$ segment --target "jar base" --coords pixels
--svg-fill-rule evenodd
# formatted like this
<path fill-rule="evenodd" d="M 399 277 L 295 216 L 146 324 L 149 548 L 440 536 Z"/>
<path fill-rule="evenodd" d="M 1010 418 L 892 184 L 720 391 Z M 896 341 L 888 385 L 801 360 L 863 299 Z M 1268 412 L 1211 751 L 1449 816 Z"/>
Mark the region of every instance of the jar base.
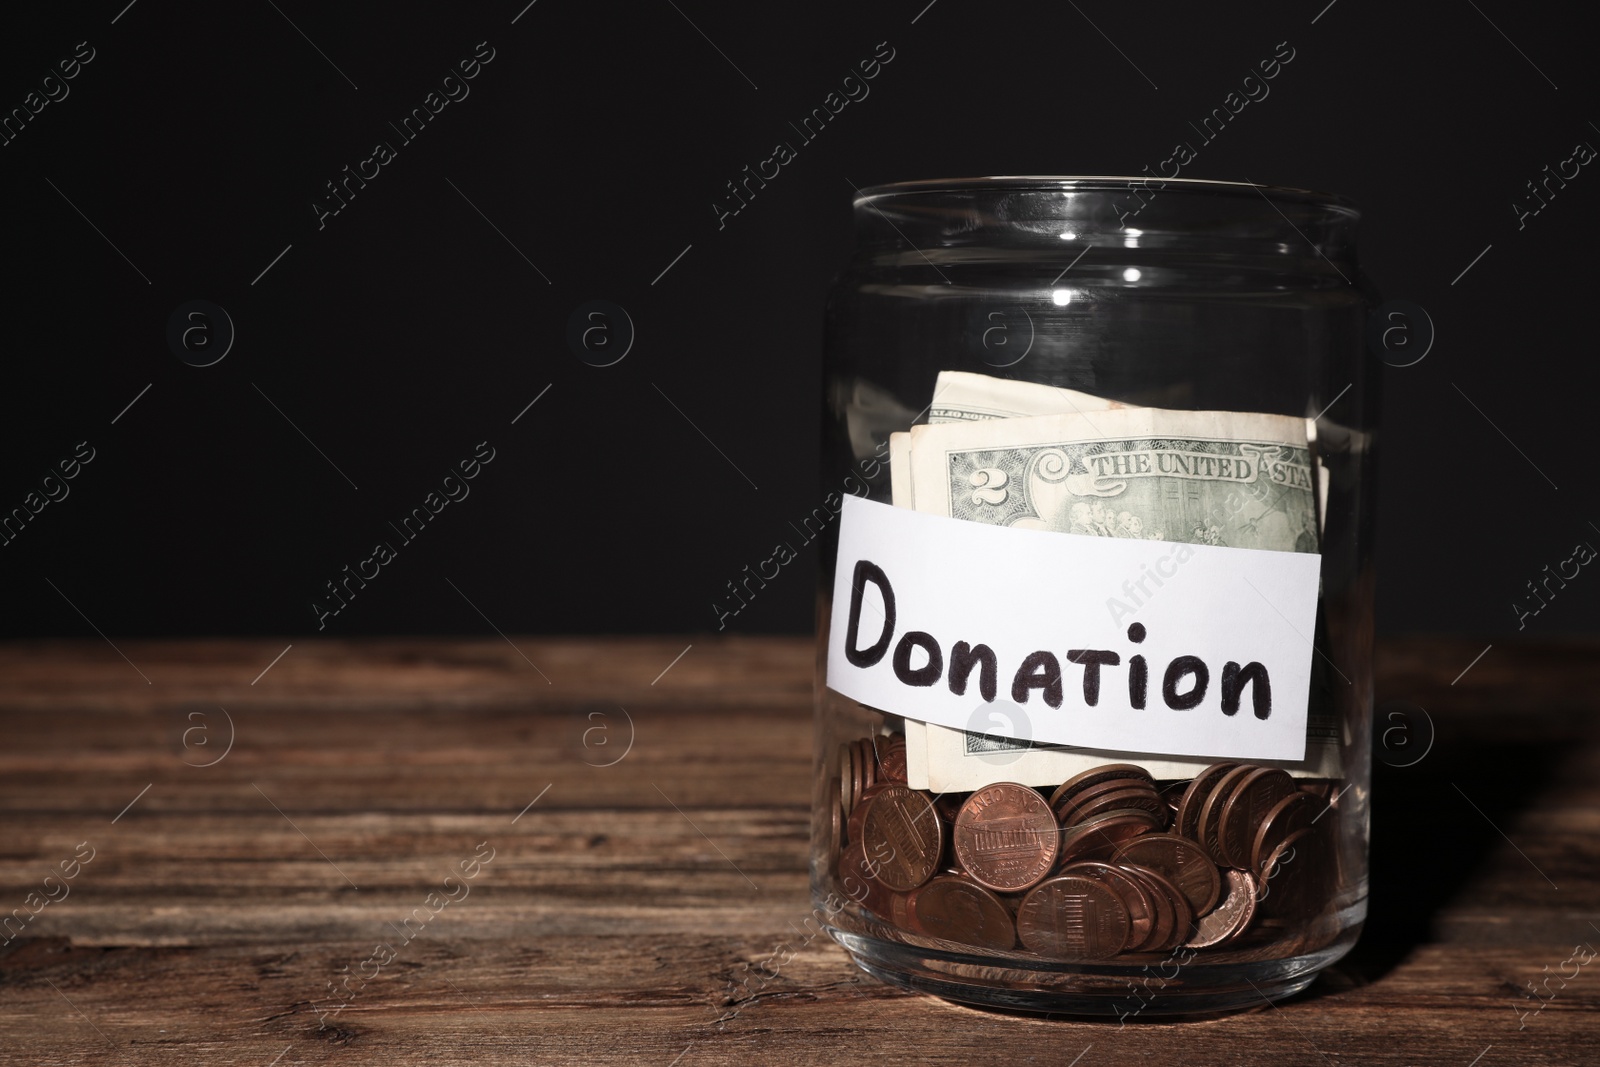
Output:
<path fill-rule="evenodd" d="M 976 1007 L 1127 1022 L 1225 1014 L 1256 1008 L 1306 990 L 1321 971 L 1347 954 L 1359 935 L 1365 912 L 1365 900 L 1344 910 L 1339 937 L 1317 950 L 1280 958 L 1246 962 L 1208 963 L 1192 955 L 1184 961 L 1175 956 L 1161 966 L 1040 960 L 1037 966 L 1020 966 L 1003 961 L 879 939 L 828 926 L 828 930 L 862 970 L 883 981 L 913 991 Z"/>

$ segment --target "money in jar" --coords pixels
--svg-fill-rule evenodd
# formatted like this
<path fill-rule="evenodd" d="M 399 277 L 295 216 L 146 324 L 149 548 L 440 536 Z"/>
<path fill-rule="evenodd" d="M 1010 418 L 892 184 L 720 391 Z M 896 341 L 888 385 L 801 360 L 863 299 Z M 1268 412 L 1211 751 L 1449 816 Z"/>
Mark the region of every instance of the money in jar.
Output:
<path fill-rule="evenodd" d="M 963 1002 L 1092 1017 L 1189 1016 L 1240 1009 L 1301 991 L 1353 945 L 1366 915 L 1366 843 L 1372 674 L 1372 499 L 1378 372 L 1362 348 L 1368 304 L 1354 286 L 1356 209 L 1340 196 L 1223 182 L 1087 178 L 988 178 L 896 184 L 863 190 L 855 201 L 856 252 L 827 300 L 823 517 L 812 893 L 854 961 L 882 979 Z M 1137 996 L 1118 978 L 1141 973 Z"/>

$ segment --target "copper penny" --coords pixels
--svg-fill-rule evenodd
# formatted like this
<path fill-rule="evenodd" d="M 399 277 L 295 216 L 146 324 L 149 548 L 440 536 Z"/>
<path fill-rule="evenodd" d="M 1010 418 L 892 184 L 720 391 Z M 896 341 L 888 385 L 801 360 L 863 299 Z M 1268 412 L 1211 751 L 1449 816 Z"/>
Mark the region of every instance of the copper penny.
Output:
<path fill-rule="evenodd" d="M 1169 812 L 1169 818 L 1175 819 L 1183 796 L 1188 788 L 1191 780 L 1180 780 L 1158 784 L 1158 794 L 1167 805 Z"/>
<path fill-rule="evenodd" d="M 1215 946 L 1234 939 L 1248 928 L 1256 913 L 1258 888 L 1254 876 L 1243 870 L 1229 869 L 1225 874 L 1228 890 L 1220 904 L 1207 915 L 1199 920 L 1193 937 L 1184 943 L 1188 948 L 1202 948 Z"/>
<path fill-rule="evenodd" d="M 1127 908 L 1115 892 L 1095 880 L 1076 875 L 1063 875 L 1045 881 L 1029 892 L 1020 905 L 1017 918 L 1018 935 L 1025 947 L 1042 956 L 1061 959 L 1108 959 L 1120 953 L 1128 942 L 1131 926 Z"/>
<path fill-rule="evenodd" d="M 1203 916 L 1215 906 L 1221 890 L 1221 876 L 1216 866 L 1197 844 L 1179 836 L 1168 834 L 1144 834 L 1121 846 L 1114 856 L 1115 862 L 1135 864 L 1150 868 L 1165 876 L 1179 888 L 1196 916 Z"/>
<path fill-rule="evenodd" d="M 1336 872 L 1333 853 L 1333 834 L 1324 821 L 1292 833 L 1269 855 L 1260 874 L 1259 909 L 1263 916 L 1294 923 L 1302 923 L 1316 916 L 1334 893 Z"/>
<path fill-rule="evenodd" d="M 906 746 L 902 735 L 895 735 L 895 739 L 880 748 L 880 780 L 904 783 L 908 780 Z"/>
<path fill-rule="evenodd" d="M 852 779 L 849 753 L 850 747 L 847 743 L 840 743 L 838 751 L 838 759 L 840 770 L 838 780 L 840 784 L 839 795 L 839 802 L 846 815 L 853 809 L 853 798 L 851 794 L 851 783 Z"/>
<path fill-rule="evenodd" d="M 875 744 L 876 738 L 860 738 L 857 742 L 862 772 L 862 789 L 867 788 L 876 783 L 878 779 L 878 762 Z"/>
<path fill-rule="evenodd" d="M 1082 801 L 1072 811 L 1070 824 L 1063 821 L 1064 825 L 1080 824 L 1108 811 L 1132 809 L 1142 810 L 1150 814 L 1155 821 L 1164 822 L 1167 811 L 1166 805 L 1154 791 L 1148 787 L 1116 790 Z"/>
<path fill-rule="evenodd" d="M 888 894 L 888 912 L 884 917 L 893 925 L 903 930 L 914 933 L 916 932 L 911 920 L 909 907 L 910 893 L 892 892 Z"/>
<path fill-rule="evenodd" d="M 1309 826 L 1327 810 L 1327 803 L 1314 793 L 1298 790 L 1274 805 L 1261 820 L 1252 838 L 1248 867 L 1251 871 L 1261 871 L 1267 858 L 1289 834 Z"/>
<path fill-rule="evenodd" d="M 858 841 L 846 847 L 839 857 L 839 882 L 841 890 L 846 897 L 874 914 L 885 918 L 889 916 L 891 892 L 874 878 L 876 867 L 868 860 L 862 844 Z"/>
<path fill-rule="evenodd" d="M 865 782 L 861 759 L 860 745 L 853 741 L 849 748 L 849 756 L 852 780 L 852 797 L 858 805 L 860 801 L 860 794 L 865 786 Z"/>
<path fill-rule="evenodd" d="M 1235 767 L 1222 776 L 1200 806 L 1195 835 L 1192 839 L 1201 845 L 1205 852 L 1217 863 L 1225 863 L 1220 853 L 1220 821 L 1228 799 L 1241 782 L 1259 768 L 1246 764 Z"/>
<path fill-rule="evenodd" d="M 968 875 L 987 888 L 1003 891 L 1019 891 L 1034 886 L 1047 877 L 1054 864 L 1060 844 L 1057 822 L 1042 797 L 1032 788 L 1014 783 L 995 783 L 974 792 L 961 807 L 956 817 L 953 837 L 955 854 Z"/>
<path fill-rule="evenodd" d="M 1050 806 L 1064 827 L 1070 827 L 1078 818 L 1078 811 L 1102 797 L 1108 797 L 1114 793 L 1126 793 L 1152 789 L 1149 783 L 1137 777 L 1114 777 L 1103 782 L 1096 782 L 1092 785 L 1086 785 Z"/>
<path fill-rule="evenodd" d="M 1250 855 L 1256 831 L 1267 814 L 1278 802 L 1299 792 L 1294 780 L 1286 770 L 1261 767 L 1246 775 L 1228 797 L 1218 820 L 1218 859 L 1232 867 L 1245 868 L 1250 865 Z"/>
<path fill-rule="evenodd" d="M 1284 868 L 1292 866 L 1297 856 L 1296 846 L 1311 832 L 1311 828 L 1307 827 L 1289 833 L 1265 858 L 1256 872 L 1258 884 L 1258 900 L 1265 900 L 1276 888 L 1277 881 Z"/>
<path fill-rule="evenodd" d="M 851 782 L 850 793 L 853 808 L 854 803 L 859 803 L 860 793 L 863 787 L 863 778 L 860 760 L 860 751 L 859 746 L 852 742 L 848 745 L 848 756 Z"/>
<path fill-rule="evenodd" d="M 830 780 L 825 788 L 824 795 L 828 810 L 829 823 L 828 838 L 828 855 L 836 855 L 845 842 L 844 835 L 846 830 L 837 796 L 837 787 L 834 780 Z"/>
<path fill-rule="evenodd" d="M 1190 781 L 1181 799 L 1175 815 L 1172 832 L 1193 840 L 1198 840 L 1198 824 L 1201 807 L 1221 778 L 1237 767 L 1237 763 L 1225 762 L 1211 765 L 1203 770 Z"/>
<path fill-rule="evenodd" d="M 1140 835 L 1158 830 L 1158 821 L 1147 812 L 1136 809 L 1122 809 L 1107 812 L 1079 824 L 1066 832 L 1062 837 L 1058 862 L 1065 863 L 1087 860 L 1109 860 L 1120 846 Z"/>
<path fill-rule="evenodd" d="M 1177 947 L 1192 934 L 1194 911 L 1179 888 L 1168 878 L 1155 870 L 1137 865 L 1120 863 L 1115 866 L 1140 882 L 1146 888 L 1154 913 L 1154 928 L 1148 942 L 1140 948 L 1145 951 L 1167 951 Z"/>
<path fill-rule="evenodd" d="M 943 848 L 943 823 L 925 795 L 902 784 L 890 783 L 864 803 L 867 809 L 862 819 L 860 840 L 867 855 L 876 866 L 876 879 L 889 889 L 906 892 L 926 882 L 938 868 Z"/>
<path fill-rule="evenodd" d="M 1049 806 L 1053 809 L 1081 789 L 1114 779 L 1141 779 L 1147 782 L 1153 781 L 1149 773 L 1139 766 L 1130 764 L 1107 764 L 1085 771 L 1067 780 L 1053 792 L 1049 800 Z"/>
<path fill-rule="evenodd" d="M 858 799 L 854 808 L 846 821 L 846 830 L 849 840 L 856 841 L 861 839 L 863 824 L 867 810 L 866 801 L 882 790 L 882 786 L 872 786 L 864 790 Z"/>
<path fill-rule="evenodd" d="M 1071 864 L 1061 869 L 1060 874 L 1081 876 L 1098 882 L 1115 892 L 1129 913 L 1130 933 L 1125 951 L 1141 951 L 1152 940 L 1155 933 L 1155 904 L 1151 896 L 1151 889 L 1138 878 L 1111 864 L 1095 861 L 1085 861 Z"/>
<path fill-rule="evenodd" d="M 983 948 L 1009 950 L 1015 945 L 1015 927 L 1011 912 L 996 895 L 966 878 L 955 875 L 939 875 L 913 892 L 908 901 L 908 918 L 913 930 L 924 935 Z"/>
<path fill-rule="evenodd" d="M 1115 774 L 1115 776 L 1099 777 L 1074 786 L 1068 791 L 1065 784 L 1053 794 L 1057 801 L 1049 808 L 1057 813 L 1068 813 L 1085 801 L 1105 793 L 1121 789 L 1153 789 L 1149 777 L 1139 777 L 1132 774 Z"/>

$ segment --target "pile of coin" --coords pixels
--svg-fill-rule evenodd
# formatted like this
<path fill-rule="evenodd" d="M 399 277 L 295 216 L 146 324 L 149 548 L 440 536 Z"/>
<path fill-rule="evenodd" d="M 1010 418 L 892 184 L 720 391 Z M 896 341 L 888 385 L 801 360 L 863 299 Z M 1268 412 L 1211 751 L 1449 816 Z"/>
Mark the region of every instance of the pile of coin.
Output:
<path fill-rule="evenodd" d="M 1157 781 L 1135 764 L 1109 764 L 1080 773 L 1047 795 L 1031 786 L 999 781 L 964 795 L 934 796 L 906 785 L 904 738 L 897 734 L 863 738 L 839 746 L 838 806 L 831 813 L 839 884 L 845 895 L 878 918 L 908 932 L 985 950 L 1022 950 L 1053 959 L 1103 960 L 1125 954 L 1213 948 L 1236 943 L 1255 927 L 1307 921 L 1322 911 L 1335 892 L 1333 783 L 1296 779 L 1280 769 L 1241 763 L 1215 763 L 1188 781 Z"/>
<path fill-rule="evenodd" d="M 838 754 L 840 771 L 836 793 L 839 803 L 838 815 L 847 820 L 872 787 L 886 781 L 906 782 L 906 743 L 903 733 L 886 736 L 863 737 L 854 741 L 840 744 Z"/>

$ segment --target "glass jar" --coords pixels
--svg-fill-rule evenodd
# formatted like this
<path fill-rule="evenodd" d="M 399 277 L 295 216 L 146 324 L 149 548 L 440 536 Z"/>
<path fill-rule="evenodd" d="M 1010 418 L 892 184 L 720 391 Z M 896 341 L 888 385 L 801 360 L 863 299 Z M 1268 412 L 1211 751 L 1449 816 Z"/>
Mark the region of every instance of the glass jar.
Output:
<path fill-rule="evenodd" d="M 1378 378 L 1362 354 L 1368 302 L 1356 285 L 1355 209 L 1339 196 L 1213 181 L 1029 177 L 910 182 L 867 189 L 855 200 L 856 253 L 827 302 L 822 520 L 838 514 L 822 543 L 811 879 L 814 903 L 834 937 L 868 973 L 909 988 L 973 1004 L 1122 1019 L 1231 1011 L 1297 993 L 1352 946 L 1365 917 L 1372 680 L 1372 490 Z"/>

